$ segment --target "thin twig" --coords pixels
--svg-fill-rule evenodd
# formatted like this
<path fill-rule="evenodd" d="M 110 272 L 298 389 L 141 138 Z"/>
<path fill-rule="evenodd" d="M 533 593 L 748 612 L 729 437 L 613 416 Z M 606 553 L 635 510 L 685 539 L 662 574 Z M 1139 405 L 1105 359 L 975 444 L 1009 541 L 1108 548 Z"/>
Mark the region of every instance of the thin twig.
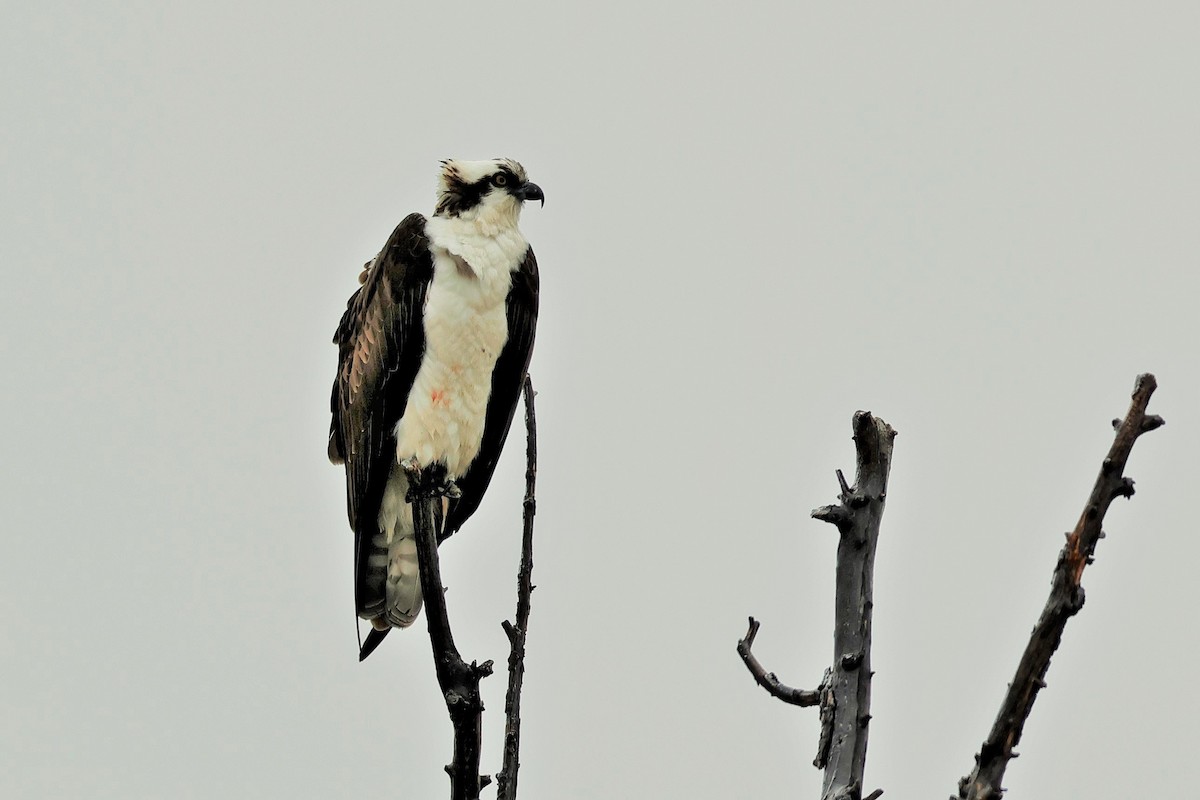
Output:
<path fill-rule="evenodd" d="M 748 632 L 738 643 L 737 651 L 748 669 L 758 684 L 774 697 L 786 703 L 801 706 L 812 706 L 819 704 L 820 694 L 816 691 L 797 689 L 783 684 L 774 673 L 766 670 L 752 652 L 753 643 L 761 624 L 750 616 Z"/>
<path fill-rule="evenodd" d="M 466 664 L 455 645 L 448 618 L 438 554 L 434 504 L 440 504 L 445 490 L 445 471 L 408 467 L 420 580 L 437 676 L 454 730 L 453 761 L 445 768 L 451 779 L 451 800 L 478 800 L 481 788 L 491 781 L 479 773 L 481 746 L 481 720 L 483 708 L 479 688 L 480 680 L 492 673 L 492 662 Z"/>
<path fill-rule="evenodd" d="M 525 669 L 525 645 L 531 607 L 533 556 L 533 526 L 536 509 L 537 438 L 534 399 L 536 395 L 531 378 L 527 376 L 524 384 L 525 420 L 527 431 L 527 448 L 526 489 L 523 504 L 523 528 L 521 560 L 518 575 L 517 605 L 515 622 L 504 621 L 503 628 L 510 642 L 510 654 L 508 660 L 509 679 L 505 705 L 506 725 L 502 770 L 497 774 L 497 800 L 515 800 L 519 766 L 521 694 Z"/>
<path fill-rule="evenodd" d="M 1164 425 L 1162 417 L 1145 413 L 1150 398 L 1157 386 L 1152 374 L 1142 374 L 1136 381 L 1129 410 L 1123 421 L 1114 421 L 1115 437 L 1079 520 L 1060 553 L 1053 575 L 1051 592 L 1018 665 L 1015 677 L 1009 686 L 995 721 L 976 758 L 976 765 L 971 774 L 960 780 L 958 797 L 971 800 L 999 800 L 1002 793 L 1001 783 L 1009 761 L 1017 755 L 1014 751 L 1038 693 L 1043 686 L 1051 658 L 1058 647 L 1067 621 L 1083 607 L 1084 593 L 1080 583 L 1083 571 L 1092 560 L 1097 541 L 1103 537 L 1102 524 L 1111 502 L 1117 497 L 1130 497 L 1133 493 L 1133 481 L 1122 475 L 1133 446 L 1140 435 Z"/>
<path fill-rule="evenodd" d="M 853 423 L 857 457 L 855 486 L 849 487 L 839 470 L 840 505 L 815 509 L 812 516 L 837 526 L 840 535 L 836 566 L 834 660 L 826 691 L 822 692 L 823 743 L 817 762 L 824 761 L 822 800 L 858 800 L 861 796 L 866 756 L 870 715 L 871 665 L 871 628 L 873 605 L 873 567 L 880 525 L 885 503 L 895 431 L 883 420 L 861 411 L 854 414 Z"/>

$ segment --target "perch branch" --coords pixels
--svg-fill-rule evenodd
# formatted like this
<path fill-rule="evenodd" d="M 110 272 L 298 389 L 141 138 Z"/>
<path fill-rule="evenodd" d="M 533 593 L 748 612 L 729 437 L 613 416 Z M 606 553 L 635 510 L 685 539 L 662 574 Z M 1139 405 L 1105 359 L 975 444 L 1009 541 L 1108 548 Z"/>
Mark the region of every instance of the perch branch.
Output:
<path fill-rule="evenodd" d="M 1060 553 L 1053 575 L 1051 592 L 1018 665 L 1014 679 L 1009 685 L 995 721 L 977 756 L 974 770 L 960 781 L 958 797 L 967 800 L 999 800 L 1002 794 L 1001 784 L 1008 762 L 1017 755 L 1014 751 L 1039 690 L 1045 686 L 1045 678 L 1052 655 L 1058 647 L 1067 621 L 1083 607 L 1084 593 L 1080 581 L 1086 565 L 1091 563 L 1098 540 L 1103 537 L 1102 524 L 1111 502 L 1117 497 L 1130 497 L 1133 493 L 1133 481 L 1123 476 L 1128 457 L 1139 435 L 1164 425 L 1162 417 L 1145 413 L 1150 398 L 1157 386 L 1152 374 L 1142 374 L 1136 380 L 1129 411 L 1123 420 L 1114 420 L 1116 434 L 1081 516 Z"/>
<path fill-rule="evenodd" d="M 820 700 L 819 692 L 793 688 L 782 683 L 773 672 L 768 672 L 752 653 L 753 643 L 761 624 L 750 616 L 748 632 L 738 643 L 737 651 L 748 669 L 758 684 L 774 697 L 786 703 L 801 706 L 813 706 L 818 704 Z"/>
<path fill-rule="evenodd" d="M 451 800 L 477 800 L 481 789 L 491 781 L 480 774 L 482 700 L 479 691 L 480 680 L 492 673 L 492 662 L 466 664 L 455 645 L 449 622 L 439 563 L 435 518 L 447 489 L 444 471 L 433 468 L 424 470 L 405 464 L 410 483 L 409 499 L 412 505 L 420 578 L 437 677 L 454 731 L 453 760 L 446 768 L 451 780 Z"/>
<path fill-rule="evenodd" d="M 521 695 L 525 668 L 525 645 L 531 607 L 533 556 L 533 526 L 536 509 L 535 491 L 537 467 L 537 443 L 534 399 L 536 395 L 531 380 L 527 375 L 524 386 L 525 418 L 527 433 L 527 448 L 526 488 L 523 504 L 523 529 L 521 557 L 517 585 L 517 608 L 514 622 L 505 621 L 502 625 L 511 645 L 508 661 L 509 678 L 505 706 L 506 726 L 502 769 L 497 776 L 497 800 L 513 800 L 516 796 L 519 764 Z"/>
<path fill-rule="evenodd" d="M 855 486 L 849 487 L 839 469 L 840 504 L 813 510 L 812 516 L 835 525 L 839 532 L 835 586 L 834 664 L 820 697 L 823 725 L 822 748 L 816 763 L 825 769 L 821 800 L 860 800 L 862 793 L 870 715 L 871 664 L 870 658 L 873 599 L 873 565 L 884 506 L 896 432 L 886 422 L 860 410 L 852 417 L 857 457 Z"/>

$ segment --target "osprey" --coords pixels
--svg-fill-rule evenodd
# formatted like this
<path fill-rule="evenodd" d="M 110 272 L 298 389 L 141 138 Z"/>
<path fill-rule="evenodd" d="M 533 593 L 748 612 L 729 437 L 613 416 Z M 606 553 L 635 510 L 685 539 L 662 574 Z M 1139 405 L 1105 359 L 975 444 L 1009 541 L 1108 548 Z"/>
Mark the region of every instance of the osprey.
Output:
<path fill-rule="evenodd" d="M 355 594 L 357 614 L 373 626 L 360 650 L 360 661 L 368 656 L 392 628 L 410 626 L 420 611 L 422 599 L 407 476 L 403 464 L 445 472 L 446 496 L 441 500 L 439 542 L 457 531 L 476 510 L 489 483 L 513 419 L 531 356 L 538 307 L 539 275 L 534 253 L 517 226 L 525 200 L 545 201 L 541 188 L 528 180 L 524 168 L 514 160 L 443 161 L 435 213 L 429 220 L 415 212 L 401 221 L 377 256 L 367 264 L 333 338 L 339 349 L 339 365 L 332 392 L 328 454 L 332 463 L 345 465 L 349 522 L 355 536 Z"/>

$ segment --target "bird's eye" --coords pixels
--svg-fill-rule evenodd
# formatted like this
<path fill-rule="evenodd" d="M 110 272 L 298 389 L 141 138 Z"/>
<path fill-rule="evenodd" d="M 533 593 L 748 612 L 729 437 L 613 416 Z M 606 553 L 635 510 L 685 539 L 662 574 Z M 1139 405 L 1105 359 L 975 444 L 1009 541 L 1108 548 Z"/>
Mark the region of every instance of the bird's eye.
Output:
<path fill-rule="evenodd" d="M 507 176 L 503 173 L 499 173 L 492 177 L 492 181 L 495 186 L 501 187 L 505 186 L 508 182 Z"/>

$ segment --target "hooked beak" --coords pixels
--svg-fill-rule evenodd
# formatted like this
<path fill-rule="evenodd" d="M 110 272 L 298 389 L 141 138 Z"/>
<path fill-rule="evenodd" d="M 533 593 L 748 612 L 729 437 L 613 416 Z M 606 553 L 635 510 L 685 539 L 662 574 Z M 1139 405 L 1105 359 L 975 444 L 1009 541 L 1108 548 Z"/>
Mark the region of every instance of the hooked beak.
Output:
<path fill-rule="evenodd" d="M 544 208 L 544 195 L 541 188 L 537 184 L 530 182 L 525 182 L 514 194 L 520 201 L 533 200 L 539 200 Z"/>

